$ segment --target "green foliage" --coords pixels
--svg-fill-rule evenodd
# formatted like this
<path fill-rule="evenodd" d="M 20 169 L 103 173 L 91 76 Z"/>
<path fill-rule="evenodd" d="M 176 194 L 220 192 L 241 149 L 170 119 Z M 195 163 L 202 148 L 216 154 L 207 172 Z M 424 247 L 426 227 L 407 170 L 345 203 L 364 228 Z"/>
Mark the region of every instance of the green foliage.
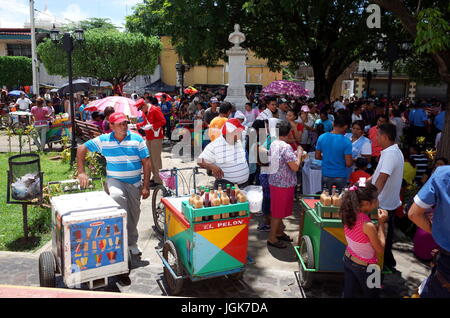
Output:
<path fill-rule="evenodd" d="M 113 24 L 112 24 L 110 19 L 108 18 L 88 18 L 88 19 L 80 21 L 77 23 L 71 23 L 65 26 L 64 30 L 67 31 L 72 31 L 79 28 L 85 31 L 91 30 L 92 29 L 113 30 L 117 30 L 117 27 Z"/>
<path fill-rule="evenodd" d="M 161 48 L 161 43 L 157 37 L 146 37 L 141 34 L 139 34 L 102 29 L 92 29 L 85 32 L 85 40 L 83 44 L 75 43 L 75 47 L 73 53 L 73 71 L 74 77 L 90 77 L 98 79 L 100 81 L 107 81 L 115 85 L 128 82 L 138 75 L 152 74 L 158 62 L 158 59 Z M 37 46 L 37 50 L 39 57 L 43 62 L 49 74 L 56 75 L 67 76 L 67 57 L 65 52 L 60 45 L 56 45 L 48 39 Z"/>
<path fill-rule="evenodd" d="M 20 56 L 0 56 L 0 86 L 14 87 L 24 85 L 32 85 L 32 63 L 31 58 Z"/>
<path fill-rule="evenodd" d="M 437 66 L 434 60 L 427 54 L 411 54 L 408 58 L 402 61 L 397 63 L 395 67 L 395 72 L 407 74 L 410 80 L 423 84 L 428 85 L 436 85 L 441 83 L 441 79 L 437 70 Z"/>
<path fill-rule="evenodd" d="M 448 12 L 443 12 L 436 8 L 425 8 L 418 15 L 417 36 L 415 40 L 415 44 L 418 53 L 433 53 L 450 49 L 450 8 L 448 8 Z"/>
<path fill-rule="evenodd" d="M 273 70 L 280 70 L 285 63 L 295 65 L 305 61 L 313 67 L 316 81 L 316 95 L 322 94 L 329 95 L 334 81 L 353 62 L 361 58 L 370 58 L 373 54 L 374 43 L 367 45 L 367 41 L 376 41 L 379 30 L 367 28 L 366 23 L 367 14 L 364 9 L 369 4 L 368 0 L 284 0 L 280 1 L 258 0 L 237 0 L 233 1 L 219 0 L 149 0 L 137 6 L 133 14 L 127 18 L 126 26 L 128 30 L 149 35 L 167 35 L 172 37 L 172 42 L 187 64 L 214 65 L 219 58 L 225 58 L 225 50 L 231 47 L 227 37 L 233 30 L 236 23 L 241 26 L 241 31 L 247 36 L 243 46 L 255 52 L 258 57 L 268 59 L 268 65 Z"/>

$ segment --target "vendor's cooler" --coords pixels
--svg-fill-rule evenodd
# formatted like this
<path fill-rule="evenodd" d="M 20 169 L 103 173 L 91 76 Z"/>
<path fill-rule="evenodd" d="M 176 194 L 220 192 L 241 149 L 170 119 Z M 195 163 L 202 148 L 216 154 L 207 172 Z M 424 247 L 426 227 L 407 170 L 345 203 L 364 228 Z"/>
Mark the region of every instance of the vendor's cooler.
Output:
<path fill-rule="evenodd" d="M 104 191 L 89 192 L 63 195 L 51 199 L 52 209 L 53 238 L 52 251 L 56 258 L 57 266 L 61 271 L 65 284 L 69 287 L 74 287 L 81 283 L 89 282 L 91 289 L 107 285 L 107 277 L 128 273 L 127 232 L 127 213 Z"/>

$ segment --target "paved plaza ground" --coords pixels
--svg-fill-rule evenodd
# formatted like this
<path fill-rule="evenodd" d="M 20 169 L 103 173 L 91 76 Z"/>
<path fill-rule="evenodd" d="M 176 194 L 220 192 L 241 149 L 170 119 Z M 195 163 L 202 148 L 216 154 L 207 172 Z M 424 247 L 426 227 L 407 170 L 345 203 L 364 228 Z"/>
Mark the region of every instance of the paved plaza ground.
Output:
<path fill-rule="evenodd" d="M 262 298 L 284 298 L 288 297 L 297 298 L 311 298 L 340 297 L 343 285 L 343 275 L 330 274 L 318 276 L 311 289 L 303 290 L 299 285 L 297 276 L 299 267 L 294 247 L 297 241 L 299 226 L 299 214 L 297 209 L 294 214 L 286 220 L 287 232 L 294 240 L 294 244 L 283 250 L 267 247 L 266 242 L 268 233 L 255 230 L 261 217 L 253 217 L 250 222 L 249 241 L 249 255 L 255 259 L 255 264 L 249 266 L 242 281 L 234 281 L 225 277 L 217 278 L 194 283 L 186 282 L 181 296 L 196 297 L 229 298 L 245 298 L 249 297 Z M 140 233 L 139 244 L 143 250 L 142 258 L 132 258 L 131 285 L 122 287 L 115 278 L 111 278 L 109 286 L 100 290 L 110 292 L 117 292 L 135 295 L 163 296 L 167 295 L 163 281 L 163 270 L 162 263 L 155 251 L 162 247 L 162 240 L 153 230 L 153 222 L 151 214 L 151 196 L 142 202 L 141 206 L 142 210 L 138 228 Z M 386 276 L 383 282 L 383 297 L 400 297 L 412 294 L 431 269 L 425 264 L 417 260 L 412 253 L 412 244 L 407 242 L 396 242 L 394 246 L 394 254 L 398 264 L 398 273 Z M 38 263 L 39 254 L 43 251 L 51 249 L 51 241 L 42 248 L 34 253 L 0 252 L 0 285 L 31 286 L 39 286 Z M 183 162 L 179 159 L 173 158 L 169 147 L 165 145 L 163 155 L 163 168 L 182 167 L 189 167 L 194 166 L 194 162 Z M 6 137 L 0 136 L 0 152 L 8 151 Z M 207 184 L 213 181 L 213 177 L 201 176 L 201 184 Z M 58 277 L 58 287 L 64 287 L 61 277 Z"/>

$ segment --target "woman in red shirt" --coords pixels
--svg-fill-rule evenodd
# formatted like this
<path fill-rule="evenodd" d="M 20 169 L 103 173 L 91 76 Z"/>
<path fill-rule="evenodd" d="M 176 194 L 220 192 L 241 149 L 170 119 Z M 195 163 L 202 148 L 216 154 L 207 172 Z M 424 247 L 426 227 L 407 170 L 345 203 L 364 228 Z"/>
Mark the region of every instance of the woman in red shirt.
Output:
<path fill-rule="evenodd" d="M 296 122 L 298 115 L 294 110 L 288 110 L 286 117 L 287 120 L 290 124 L 292 129 L 291 130 L 288 136 L 288 144 L 292 147 L 293 151 L 296 151 L 298 146 L 300 145 L 302 135 L 304 128 L 303 124 Z"/>

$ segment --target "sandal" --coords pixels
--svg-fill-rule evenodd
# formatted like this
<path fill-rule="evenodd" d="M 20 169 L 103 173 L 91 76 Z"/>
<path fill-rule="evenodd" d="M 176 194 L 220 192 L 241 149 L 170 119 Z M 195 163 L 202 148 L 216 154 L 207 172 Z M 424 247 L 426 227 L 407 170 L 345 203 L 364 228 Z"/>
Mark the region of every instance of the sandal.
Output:
<path fill-rule="evenodd" d="M 280 236 L 277 236 L 278 239 L 286 242 L 293 242 L 293 238 L 292 240 L 288 235 L 284 234 Z"/>
<path fill-rule="evenodd" d="M 269 242 L 271 241 L 267 241 L 267 244 L 270 246 L 282 249 L 285 248 L 287 248 L 287 244 L 286 246 L 283 242 L 279 241 L 278 241 L 274 243 Z"/>

